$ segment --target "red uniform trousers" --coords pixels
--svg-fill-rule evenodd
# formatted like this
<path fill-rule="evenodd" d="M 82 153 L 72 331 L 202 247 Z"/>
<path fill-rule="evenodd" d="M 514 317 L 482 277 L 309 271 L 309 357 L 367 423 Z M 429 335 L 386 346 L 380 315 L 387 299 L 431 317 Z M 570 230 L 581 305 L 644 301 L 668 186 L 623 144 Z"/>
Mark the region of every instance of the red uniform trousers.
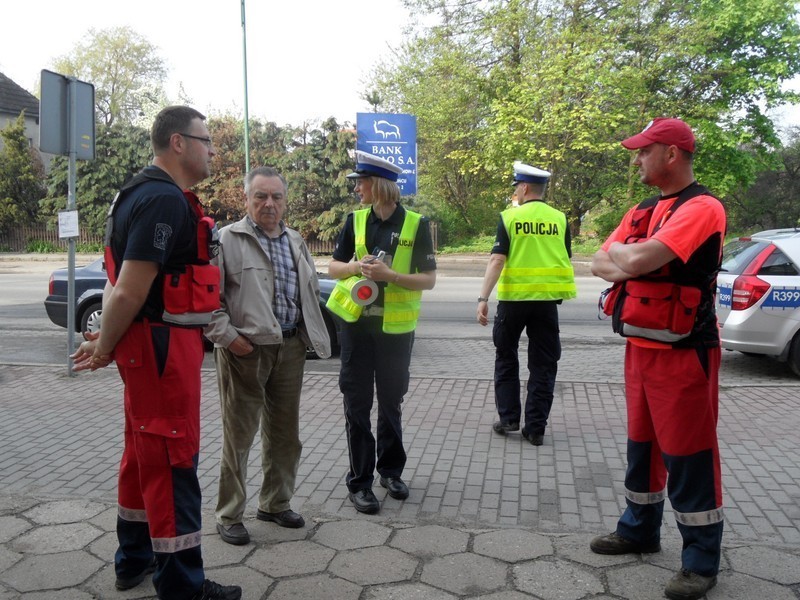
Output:
<path fill-rule="evenodd" d="M 192 597 L 203 584 L 204 574 L 200 545 L 201 537 L 201 493 L 196 471 L 199 447 L 200 375 L 203 353 L 201 331 L 145 322 L 134 322 L 115 348 L 115 358 L 124 386 L 125 426 L 125 444 L 120 469 L 118 490 L 119 512 L 117 524 L 119 547 L 115 557 L 115 567 L 118 578 L 128 578 L 142 572 L 156 555 L 157 563 L 153 581 L 159 598 L 180 600 Z"/>
<path fill-rule="evenodd" d="M 625 481 L 627 508 L 618 523 L 617 533 L 624 538 L 644 544 L 659 540 L 664 502 L 665 483 L 683 541 L 682 567 L 704 576 L 715 575 L 719 568 L 723 522 L 720 459 L 716 432 L 718 413 L 718 376 L 721 348 L 653 349 L 627 342 L 625 360 L 625 373 L 628 425 L 628 466 Z"/>

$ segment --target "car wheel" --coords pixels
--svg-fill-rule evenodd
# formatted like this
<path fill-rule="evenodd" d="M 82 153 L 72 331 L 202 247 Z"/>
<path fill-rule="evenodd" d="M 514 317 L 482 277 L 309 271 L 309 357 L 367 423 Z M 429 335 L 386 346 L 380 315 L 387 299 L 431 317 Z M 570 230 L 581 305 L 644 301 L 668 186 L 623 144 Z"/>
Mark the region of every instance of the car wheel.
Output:
<path fill-rule="evenodd" d="M 101 320 L 102 306 L 100 302 L 96 302 L 89 305 L 81 314 L 79 326 L 80 326 L 79 332 L 82 333 L 89 331 L 90 332 L 97 332 L 100 328 Z"/>
<path fill-rule="evenodd" d="M 792 340 L 787 361 L 791 370 L 795 375 L 800 376 L 800 332 L 798 332 Z"/>

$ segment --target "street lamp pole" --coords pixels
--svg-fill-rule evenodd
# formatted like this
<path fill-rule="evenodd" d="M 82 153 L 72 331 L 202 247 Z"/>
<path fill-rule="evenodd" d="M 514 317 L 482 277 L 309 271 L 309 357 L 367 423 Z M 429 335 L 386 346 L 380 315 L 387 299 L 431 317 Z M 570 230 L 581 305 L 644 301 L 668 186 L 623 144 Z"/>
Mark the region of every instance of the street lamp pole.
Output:
<path fill-rule="evenodd" d="M 250 169 L 249 142 L 249 114 L 248 105 L 247 64 L 246 22 L 245 13 L 245 0 L 241 0 L 241 16 L 243 47 L 243 68 L 244 90 L 244 129 L 245 169 L 248 173 Z"/>

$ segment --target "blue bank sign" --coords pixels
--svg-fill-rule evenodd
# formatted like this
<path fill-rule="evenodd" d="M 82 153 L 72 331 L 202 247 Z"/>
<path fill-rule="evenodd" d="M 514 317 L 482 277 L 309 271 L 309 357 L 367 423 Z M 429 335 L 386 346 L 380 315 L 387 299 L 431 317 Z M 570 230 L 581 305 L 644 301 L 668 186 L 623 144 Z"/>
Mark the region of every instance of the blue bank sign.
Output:
<path fill-rule="evenodd" d="M 365 113 L 357 113 L 357 149 L 383 158 L 403 168 L 403 172 L 398 179 L 398 185 L 403 196 L 417 194 L 417 174 L 416 167 L 417 163 L 416 140 L 416 116 L 407 114 Z"/>

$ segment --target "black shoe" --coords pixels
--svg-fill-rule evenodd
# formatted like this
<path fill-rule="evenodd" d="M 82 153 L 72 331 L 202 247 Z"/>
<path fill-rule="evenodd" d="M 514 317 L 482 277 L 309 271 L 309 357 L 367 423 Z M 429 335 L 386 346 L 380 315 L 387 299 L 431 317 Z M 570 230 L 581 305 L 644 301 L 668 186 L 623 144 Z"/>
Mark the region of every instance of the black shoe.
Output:
<path fill-rule="evenodd" d="M 249 533 L 242 523 L 237 523 L 227 526 L 217 523 L 216 528 L 217 531 L 221 537 L 226 543 L 234 545 L 244 545 L 250 542 L 250 538 Z"/>
<path fill-rule="evenodd" d="M 544 433 L 532 433 L 527 431 L 523 429 L 522 434 L 523 437 L 534 446 L 539 446 L 543 445 Z"/>
<path fill-rule="evenodd" d="M 406 484 L 398 477 L 380 477 L 380 485 L 388 490 L 388 495 L 395 499 L 402 500 L 409 498 L 409 490 Z"/>
<path fill-rule="evenodd" d="M 156 567 L 156 560 L 154 556 L 150 562 L 141 573 L 135 576 L 127 578 L 123 578 L 117 577 L 115 584 L 116 589 L 122 591 L 134 588 L 142 583 L 146 576 L 154 572 Z"/>
<path fill-rule="evenodd" d="M 366 488 L 348 494 L 348 497 L 357 511 L 367 514 L 376 514 L 380 509 L 380 503 L 370 488 Z"/>
<path fill-rule="evenodd" d="M 519 422 L 508 422 L 498 421 L 493 424 L 493 430 L 497 433 L 501 435 L 507 435 L 511 431 L 517 431 L 520 429 Z"/>
<path fill-rule="evenodd" d="M 200 590 L 190 600 L 240 600 L 242 592 L 241 587 L 237 586 L 223 586 L 207 579 L 205 579 Z"/>
<path fill-rule="evenodd" d="M 647 544 L 641 544 L 619 536 L 616 532 L 605 535 L 596 537 L 591 541 L 590 546 L 591 551 L 598 554 L 609 555 L 636 554 L 655 553 L 661 550 L 660 542 L 656 542 Z"/>
<path fill-rule="evenodd" d="M 697 600 L 705 596 L 707 592 L 715 586 L 717 582 L 717 576 L 702 576 L 684 569 L 681 569 L 667 584 L 665 588 L 665 596 L 672 600 Z"/>
<path fill-rule="evenodd" d="M 263 521 L 269 521 L 277 523 L 279 526 L 287 528 L 300 528 L 305 525 L 305 521 L 301 515 L 289 509 L 287 510 L 276 513 L 271 513 L 258 509 L 257 511 L 256 518 Z"/>

